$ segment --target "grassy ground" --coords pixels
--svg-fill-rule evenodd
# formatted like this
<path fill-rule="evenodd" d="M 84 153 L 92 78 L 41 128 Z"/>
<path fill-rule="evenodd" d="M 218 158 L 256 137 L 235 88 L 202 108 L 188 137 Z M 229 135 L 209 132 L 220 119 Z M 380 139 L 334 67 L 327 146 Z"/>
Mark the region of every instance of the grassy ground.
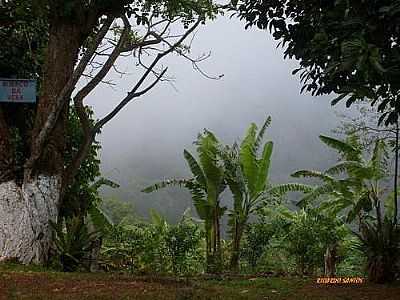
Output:
<path fill-rule="evenodd" d="M 49 299 L 53 300 L 92 299 L 137 299 L 141 300 L 168 299 L 211 299 L 273 299 L 277 300 L 290 299 L 325 299 L 329 300 L 348 299 L 377 299 L 381 300 L 400 299 L 400 285 L 382 286 L 369 284 L 333 286 L 319 285 L 312 279 L 288 278 L 281 277 L 225 279 L 221 280 L 201 278 L 193 278 L 189 280 L 178 280 L 171 278 L 164 278 L 141 277 L 117 274 L 98 273 L 94 274 L 49 272 L 44 270 L 11 266 L 0 266 L 0 300 L 11 299 Z"/>

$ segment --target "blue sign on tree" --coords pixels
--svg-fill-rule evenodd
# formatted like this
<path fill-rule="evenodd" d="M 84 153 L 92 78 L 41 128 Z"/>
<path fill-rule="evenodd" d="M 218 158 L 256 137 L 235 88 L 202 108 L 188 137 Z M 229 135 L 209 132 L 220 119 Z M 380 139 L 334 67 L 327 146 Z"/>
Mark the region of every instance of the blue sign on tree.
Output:
<path fill-rule="evenodd" d="M 36 80 L 22 79 L 0 79 L 0 102 L 19 103 L 36 103 Z"/>

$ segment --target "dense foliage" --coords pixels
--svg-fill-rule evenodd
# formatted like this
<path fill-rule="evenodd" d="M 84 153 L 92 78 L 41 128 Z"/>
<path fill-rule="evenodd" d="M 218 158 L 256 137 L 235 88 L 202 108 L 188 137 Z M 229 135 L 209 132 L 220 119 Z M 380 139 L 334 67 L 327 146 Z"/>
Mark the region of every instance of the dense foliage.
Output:
<path fill-rule="evenodd" d="M 271 163 L 271 158 L 273 147 L 272 140 L 262 145 L 265 132 L 271 122 L 271 117 L 268 117 L 259 131 L 256 124 L 252 123 L 248 129 L 244 138 L 240 145 L 226 146 L 222 152 L 222 157 L 226 171 L 225 179 L 233 197 L 233 208 L 229 213 L 229 218 L 228 223 L 230 228 L 229 232 L 232 238 L 232 254 L 230 264 L 231 270 L 238 271 L 242 235 L 245 230 L 250 216 L 255 212 L 266 193 L 269 187 L 268 175 Z"/>
<path fill-rule="evenodd" d="M 149 221 L 137 220 L 132 205 L 113 199 L 101 200 L 97 189 L 104 184 L 117 187 L 113 182 L 100 177 L 99 145 L 94 138 L 101 127 L 96 129 L 85 157 L 81 162 L 72 182 L 66 188 L 57 224 L 51 223 L 54 230 L 53 260 L 56 267 L 65 271 L 92 270 L 93 262 L 106 271 L 124 271 L 134 273 L 171 274 L 185 276 L 207 272 L 220 273 L 228 269 L 235 272 L 299 274 L 304 275 L 361 275 L 363 264 L 371 281 L 378 282 L 391 282 L 399 276 L 400 249 L 400 230 L 397 218 L 397 175 L 399 131 L 398 123 L 400 80 L 400 33 L 399 29 L 400 5 L 399 0 L 371 1 L 358 0 L 302 1 L 295 0 L 277 1 L 240 0 L 231 2 L 241 18 L 246 20 L 248 25 L 270 30 L 283 48 L 285 57 L 298 59 L 301 66 L 292 73 L 300 72 L 304 90 L 319 95 L 334 93 L 338 95 L 332 105 L 345 98 L 348 107 L 358 100 L 369 99 L 383 114 L 380 120 L 395 125 L 389 129 L 396 137 L 388 142 L 380 134 L 372 135 L 367 143 L 362 143 L 356 129 L 344 139 L 320 136 L 322 142 L 339 153 L 340 161 L 324 171 L 298 170 L 291 176 L 318 179 L 320 184 L 310 185 L 295 183 L 272 185 L 268 178 L 273 147 L 272 140 L 264 143 L 263 136 L 272 119 L 267 119 L 259 131 L 256 124 L 251 125 L 240 143 L 225 145 L 211 132 L 205 129 L 195 142 L 197 158 L 185 149 L 183 155 L 192 174 L 191 178 L 167 180 L 146 188 L 144 192 L 152 192 L 171 185 L 182 186 L 190 191 L 199 221 L 185 214 L 177 224 L 169 224 L 163 216 L 153 211 Z M 0 45 L 0 77 L 36 77 L 42 85 L 43 52 L 48 41 L 49 27 L 93 17 L 92 23 L 80 33 L 85 37 L 77 49 L 83 53 L 88 49 L 105 16 L 121 16 L 134 19 L 138 26 L 149 25 L 151 18 L 161 18 L 162 22 L 180 20 L 186 28 L 198 17 L 200 22 L 213 17 L 218 9 L 211 1 L 13 1 L 3 2 L 0 8 L 0 36 L 5 42 Z M 28 152 L 27 128 L 32 129 L 35 110 L 27 104 L 9 123 L 18 174 L 22 179 L 24 159 Z M 76 106 L 68 111 L 63 169 L 70 164 L 87 138 L 78 109 L 83 107 Z M 283 194 L 299 190 L 304 193 L 296 208 L 284 201 Z M 390 173 L 390 146 L 395 148 L 395 175 Z M 88 117 L 88 128 L 94 128 L 93 114 L 87 106 L 82 113 Z M 132 30 L 126 43 L 137 44 L 142 37 Z M 226 206 L 221 201 L 221 196 L 228 186 L 231 203 Z M 224 241 L 223 222 L 227 211 L 228 238 Z M 170 49 L 180 54 L 184 47 L 178 45 Z M 388 183 L 394 177 L 394 189 L 388 189 Z M 113 29 L 118 36 L 123 30 L 117 26 Z M 14 113 L 13 107 L 5 105 L 6 110 Z"/>
<path fill-rule="evenodd" d="M 219 155 L 220 151 L 220 147 L 219 142 L 212 132 L 205 130 L 204 134 L 199 134 L 197 141 L 195 142 L 199 158 L 198 162 L 187 150 L 184 150 L 184 156 L 193 175 L 191 179 L 179 179 L 168 180 L 158 183 L 143 190 L 148 193 L 172 185 L 182 186 L 188 189 L 191 193 L 194 206 L 198 215 L 204 222 L 206 237 L 206 249 L 207 271 L 219 273 L 222 267 L 222 251 L 220 225 L 221 219 L 227 208 L 220 205 L 220 194 L 224 191 L 226 187 L 224 167 Z"/>
<path fill-rule="evenodd" d="M 237 8 L 241 18 L 246 20 L 247 26 L 255 25 L 260 28 L 269 30 L 284 49 L 285 57 L 298 59 L 301 67 L 293 71 L 294 74 L 300 72 L 304 90 L 310 91 L 315 95 L 329 94 L 334 93 L 340 95 L 332 103 L 347 97 L 347 106 L 358 100 L 370 99 L 374 103 L 379 103 L 379 110 L 388 114 L 383 115 L 389 124 L 396 122 L 399 110 L 398 97 L 400 85 L 399 77 L 400 67 L 399 45 L 400 33 L 398 25 L 400 14 L 400 4 L 399 0 L 375 1 L 348 1 L 344 0 L 314 1 L 289 0 L 285 1 L 262 1 L 245 0 L 241 1 L 232 1 Z"/>
<path fill-rule="evenodd" d="M 108 270 L 124 270 L 137 273 L 154 273 L 163 274 L 172 273 L 176 275 L 187 275 L 197 273 L 201 271 L 203 266 L 203 252 L 201 248 L 201 241 L 204 235 L 204 231 L 188 216 L 183 216 L 180 222 L 174 225 L 168 224 L 163 217 L 153 211 L 151 223 L 138 222 L 130 224 L 121 224 L 114 227 L 105 238 L 104 245 L 101 254 L 101 260 L 104 268 Z"/>

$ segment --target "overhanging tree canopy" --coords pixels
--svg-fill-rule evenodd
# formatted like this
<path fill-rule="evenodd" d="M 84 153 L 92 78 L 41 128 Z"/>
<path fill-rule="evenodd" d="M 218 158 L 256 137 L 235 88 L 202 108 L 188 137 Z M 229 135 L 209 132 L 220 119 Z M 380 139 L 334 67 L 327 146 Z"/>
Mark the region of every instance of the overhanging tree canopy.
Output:
<path fill-rule="evenodd" d="M 246 27 L 253 26 L 271 31 L 274 37 L 284 49 L 284 57 L 298 59 L 300 67 L 292 72 L 299 73 L 303 84 L 302 91 L 306 90 L 315 95 L 319 95 L 335 93 L 340 96 L 331 103 L 336 104 L 339 100 L 346 98 L 349 107 L 353 102 L 367 98 L 379 104 L 378 109 L 383 112 L 382 119 L 387 123 L 394 123 L 400 111 L 400 101 L 399 97 L 400 83 L 400 0 L 323 0 L 313 0 L 309 1 L 293 0 L 278 1 L 274 0 L 234 0 L 233 4 L 236 8 L 240 17 L 246 21 Z"/>

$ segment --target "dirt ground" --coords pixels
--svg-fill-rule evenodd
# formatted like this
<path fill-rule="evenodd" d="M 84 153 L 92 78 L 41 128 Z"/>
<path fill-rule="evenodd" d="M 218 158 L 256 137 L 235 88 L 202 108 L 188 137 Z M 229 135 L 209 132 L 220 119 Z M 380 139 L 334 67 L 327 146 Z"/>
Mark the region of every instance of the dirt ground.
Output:
<path fill-rule="evenodd" d="M 366 283 L 358 285 L 321 285 L 309 280 L 293 281 L 283 278 L 259 278 L 225 281 L 192 280 L 188 282 L 165 278 L 148 278 L 114 274 L 74 274 L 25 272 L 1 272 L 0 277 L 0 300 L 19 299 L 49 299 L 53 300 L 94 299 L 175 299 L 179 300 L 188 299 L 283 299 L 328 299 L 387 300 L 400 300 L 400 284 L 390 286 L 376 285 Z"/>
<path fill-rule="evenodd" d="M 359 300 L 400 300 L 400 286 L 399 284 L 391 286 L 379 285 L 368 283 L 357 285 L 324 285 L 313 283 L 311 283 L 297 291 L 295 297 L 287 299 L 328 299 Z"/>

